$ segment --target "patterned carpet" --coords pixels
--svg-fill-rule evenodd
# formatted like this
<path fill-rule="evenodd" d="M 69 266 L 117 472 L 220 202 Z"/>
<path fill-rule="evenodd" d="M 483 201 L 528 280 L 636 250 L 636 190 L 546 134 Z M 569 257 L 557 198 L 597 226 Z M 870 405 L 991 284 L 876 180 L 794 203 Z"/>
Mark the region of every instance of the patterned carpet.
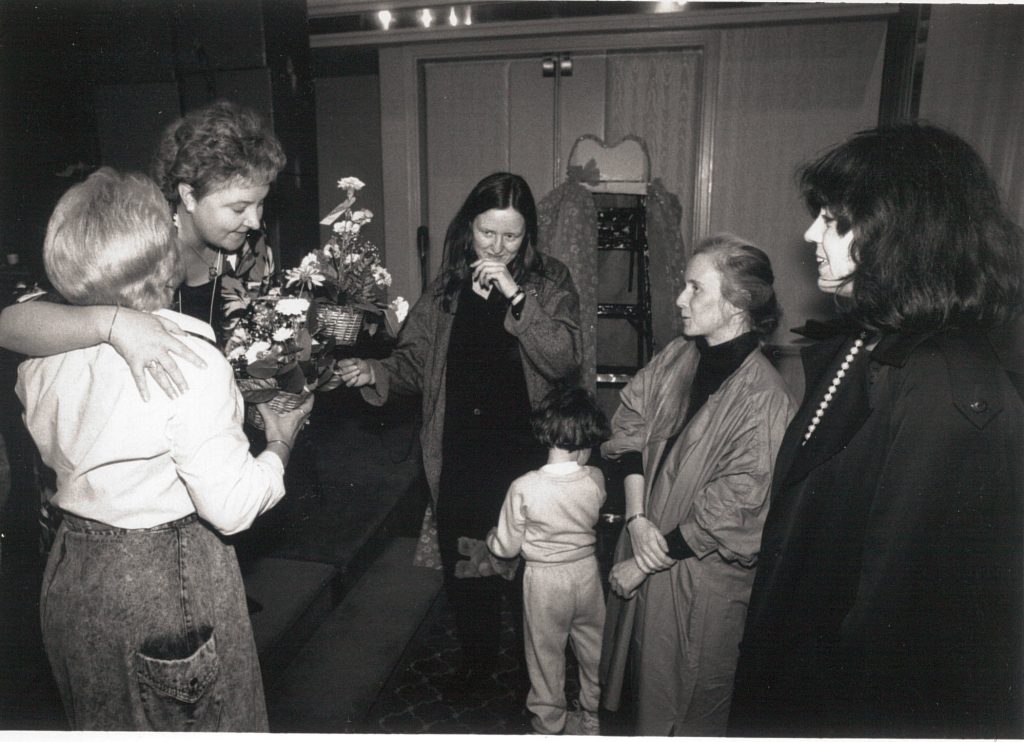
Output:
<path fill-rule="evenodd" d="M 459 658 L 458 642 L 455 636 L 454 617 L 442 593 L 434 604 L 393 675 L 384 688 L 370 712 L 364 732 L 415 734 L 531 734 L 530 714 L 524 706 L 528 684 L 520 670 L 514 649 L 516 640 L 511 610 L 503 611 L 501 646 L 493 691 L 470 702 L 452 703 L 445 700 L 441 690 L 443 679 L 457 666 Z M 619 736 L 629 734 L 628 711 L 612 715 L 602 711 L 602 734 Z M 571 649 L 566 649 L 566 694 L 568 699 L 576 699 L 579 688 L 577 670 Z"/>

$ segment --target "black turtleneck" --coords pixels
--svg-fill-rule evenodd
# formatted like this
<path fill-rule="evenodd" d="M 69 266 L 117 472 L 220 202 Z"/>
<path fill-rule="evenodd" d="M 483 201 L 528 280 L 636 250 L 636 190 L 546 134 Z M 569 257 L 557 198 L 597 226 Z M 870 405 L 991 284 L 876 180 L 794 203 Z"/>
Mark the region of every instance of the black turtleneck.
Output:
<path fill-rule="evenodd" d="M 654 470 L 652 482 L 656 482 L 665 463 L 683 431 L 710 396 L 718 390 L 724 381 L 736 371 L 749 354 L 759 347 L 759 336 L 752 330 L 728 341 L 714 346 L 709 345 L 704 337 L 699 337 L 696 342 L 700 357 L 691 387 L 686 415 L 679 428 L 667 441 L 661 458 Z M 675 528 L 664 534 L 669 548 L 668 555 L 676 560 L 687 558 L 694 555 L 679 529 Z M 631 474 L 643 474 L 642 457 L 641 452 L 630 452 L 622 457 L 624 476 Z"/>

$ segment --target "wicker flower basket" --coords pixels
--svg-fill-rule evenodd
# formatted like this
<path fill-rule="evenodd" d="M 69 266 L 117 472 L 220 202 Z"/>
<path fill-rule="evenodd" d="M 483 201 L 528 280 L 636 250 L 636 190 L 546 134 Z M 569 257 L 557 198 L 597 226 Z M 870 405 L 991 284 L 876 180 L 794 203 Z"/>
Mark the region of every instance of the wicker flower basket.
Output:
<path fill-rule="evenodd" d="M 267 403 L 270 407 L 278 412 L 288 412 L 300 406 L 308 396 L 308 393 L 296 394 L 284 391 L 277 391 Z M 267 379 L 237 378 L 236 382 L 240 390 L 247 391 L 274 389 L 277 381 Z M 257 429 L 265 430 L 265 423 L 262 415 L 255 404 L 247 401 L 245 405 L 245 422 Z"/>
<path fill-rule="evenodd" d="M 355 344 L 362 326 L 364 310 L 347 306 L 328 304 L 319 304 L 317 308 L 317 316 L 320 327 L 327 333 L 335 338 L 336 344 L 350 346 Z"/>
<path fill-rule="evenodd" d="M 272 399 L 268 403 L 271 408 L 278 412 L 284 413 L 295 409 L 303 403 L 308 395 L 304 394 L 295 394 L 281 391 Z M 245 408 L 245 421 L 260 431 L 265 429 L 265 423 L 262 415 L 255 404 L 246 403 Z"/>

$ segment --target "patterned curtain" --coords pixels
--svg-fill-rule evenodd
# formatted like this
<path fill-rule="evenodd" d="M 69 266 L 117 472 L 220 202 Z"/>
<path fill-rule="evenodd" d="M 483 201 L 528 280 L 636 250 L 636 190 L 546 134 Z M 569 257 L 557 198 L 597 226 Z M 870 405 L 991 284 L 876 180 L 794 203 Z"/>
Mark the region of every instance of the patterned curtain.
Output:
<path fill-rule="evenodd" d="M 681 235 L 692 235 L 700 120 L 702 65 L 702 49 L 685 49 L 609 54 L 607 66 L 606 141 L 611 145 L 630 133 L 645 141 L 651 160 L 651 180 L 661 182 L 648 196 L 648 224 L 651 249 L 652 317 L 656 344 L 660 349 L 680 332 L 674 303 L 682 277 L 676 275 L 688 256 Z M 667 215 L 675 215 L 675 225 L 666 222 Z"/>

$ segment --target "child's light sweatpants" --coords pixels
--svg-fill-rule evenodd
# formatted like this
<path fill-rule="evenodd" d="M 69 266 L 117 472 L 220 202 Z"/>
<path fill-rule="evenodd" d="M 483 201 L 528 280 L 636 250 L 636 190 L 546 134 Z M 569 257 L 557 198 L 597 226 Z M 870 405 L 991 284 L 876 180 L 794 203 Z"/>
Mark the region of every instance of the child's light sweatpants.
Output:
<path fill-rule="evenodd" d="M 532 722 L 535 731 L 555 735 L 562 731 L 566 720 L 565 678 L 565 645 L 570 637 L 579 667 L 580 707 L 597 713 L 600 694 L 598 671 L 605 614 L 605 602 L 596 558 L 592 555 L 575 562 L 561 563 L 526 562 L 523 584 L 525 652 L 531 685 L 526 704 L 535 717 Z"/>

